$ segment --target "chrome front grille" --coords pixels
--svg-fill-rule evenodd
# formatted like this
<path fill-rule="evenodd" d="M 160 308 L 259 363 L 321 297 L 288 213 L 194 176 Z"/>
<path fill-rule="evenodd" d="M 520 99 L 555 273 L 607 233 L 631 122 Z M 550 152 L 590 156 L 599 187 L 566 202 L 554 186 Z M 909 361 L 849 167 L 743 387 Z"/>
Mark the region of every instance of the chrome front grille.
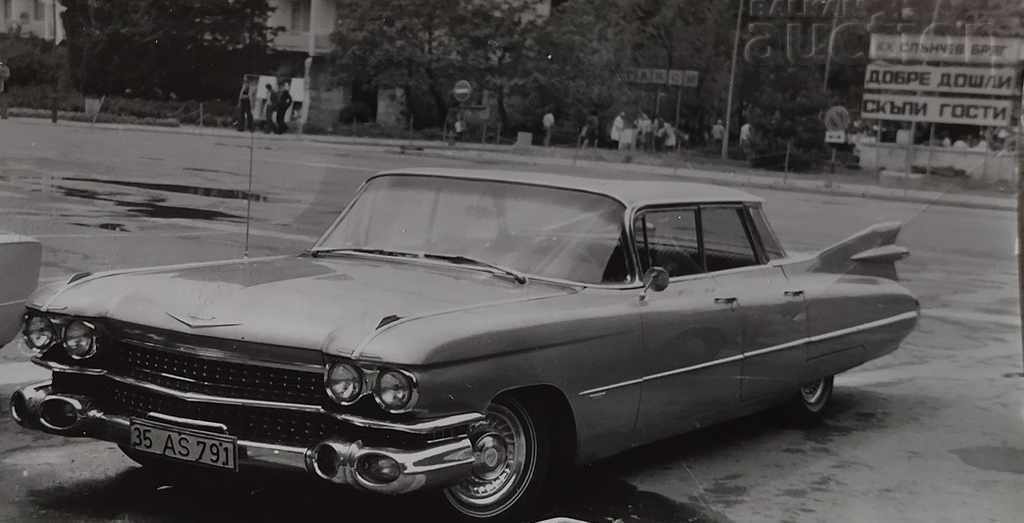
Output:
<path fill-rule="evenodd" d="M 234 398 L 316 405 L 321 404 L 325 397 L 322 373 L 215 360 L 154 348 L 136 346 L 123 341 L 122 348 L 126 376 L 175 390 Z"/>
<path fill-rule="evenodd" d="M 109 408 L 131 416 L 143 417 L 152 412 L 191 419 L 221 423 L 227 426 L 229 434 L 244 439 L 256 441 L 305 446 L 318 442 L 328 437 L 342 432 L 345 428 L 342 423 L 322 414 L 285 411 L 286 410 L 189 402 L 128 386 L 114 385 L 111 391 Z"/>

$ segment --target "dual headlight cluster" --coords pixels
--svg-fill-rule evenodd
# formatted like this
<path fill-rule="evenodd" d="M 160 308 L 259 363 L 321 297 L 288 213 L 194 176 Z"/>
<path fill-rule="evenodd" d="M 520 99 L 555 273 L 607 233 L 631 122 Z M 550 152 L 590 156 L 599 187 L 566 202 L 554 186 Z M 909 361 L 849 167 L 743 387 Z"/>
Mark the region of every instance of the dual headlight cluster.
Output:
<path fill-rule="evenodd" d="M 415 404 L 417 397 L 417 384 L 414 375 L 404 370 L 390 369 L 375 369 L 367 370 L 345 362 L 337 362 L 328 366 L 325 372 L 325 385 L 328 395 L 336 402 L 342 405 L 351 405 L 367 394 L 372 394 L 379 406 L 389 412 L 394 413 L 408 412 Z"/>
<path fill-rule="evenodd" d="M 42 354 L 59 344 L 72 359 L 80 360 L 92 357 L 97 351 L 97 338 L 95 325 L 87 321 L 79 319 L 71 319 L 56 321 L 40 314 L 28 314 L 25 318 L 22 331 L 24 341 L 30 350 L 38 355 Z"/>

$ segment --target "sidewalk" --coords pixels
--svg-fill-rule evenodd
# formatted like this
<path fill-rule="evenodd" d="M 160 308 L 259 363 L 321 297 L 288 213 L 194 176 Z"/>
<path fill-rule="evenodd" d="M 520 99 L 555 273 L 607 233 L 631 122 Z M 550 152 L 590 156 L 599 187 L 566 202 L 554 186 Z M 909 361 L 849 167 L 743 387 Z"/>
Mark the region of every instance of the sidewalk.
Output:
<path fill-rule="evenodd" d="M 715 161 L 709 158 L 678 157 L 678 164 L 673 166 L 653 165 L 644 162 L 665 162 L 669 157 L 642 153 L 634 154 L 631 162 L 625 163 L 621 152 L 606 150 L 587 150 L 582 153 L 572 148 L 531 146 L 525 147 L 465 142 L 452 146 L 440 141 L 352 137 L 348 136 L 291 134 L 279 135 L 256 133 L 256 140 L 262 142 L 286 141 L 332 145 L 349 145 L 373 147 L 393 147 L 411 155 L 502 161 L 532 165 L 591 167 L 621 171 L 625 174 L 638 172 L 676 176 L 686 180 L 728 186 L 802 192 L 971 208 L 1017 211 L 1016 194 L 996 194 L 992 191 L 966 190 L 951 183 L 933 190 L 887 187 L 879 184 L 876 177 L 867 173 L 861 175 L 791 174 L 756 169 Z M 223 128 L 175 127 L 157 127 L 123 124 L 93 124 L 63 121 L 56 124 L 62 126 L 141 132 L 165 133 L 232 138 L 249 138 L 248 133 Z M 41 125 L 53 125 L 49 121 L 27 118 L 11 118 L 17 122 Z"/>

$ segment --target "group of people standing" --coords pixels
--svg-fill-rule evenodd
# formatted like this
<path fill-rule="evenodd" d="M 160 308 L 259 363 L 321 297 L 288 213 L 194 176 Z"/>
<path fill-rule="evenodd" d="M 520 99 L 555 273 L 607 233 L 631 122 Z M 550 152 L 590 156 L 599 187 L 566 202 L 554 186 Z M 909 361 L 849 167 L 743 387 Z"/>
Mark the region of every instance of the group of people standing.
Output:
<path fill-rule="evenodd" d="M 258 78 L 247 77 L 242 86 L 238 98 L 239 116 L 236 127 L 238 131 L 255 130 L 255 125 L 253 113 L 260 100 L 264 101 L 263 113 L 265 117 L 262 127 L 264 132 L 282 134 L 288 131 L 288 126 L 285 120 L 285 116 L 293 104 L 293 100 L 289 90 L 290 84 L 286 82 L 278 82 L 277 89 L 270 83 L 265 85 L 265 96 L 259 97 L 258 93 Z"/>
<path fill-rule="evenodd" d="M 609 136 L 615 147 L 620 150 L 631 150 L 639 148 L 640 150 L 657 152 L 674 150 L 682 144 L 680 132 L 667 120 L 657 117 L 653 120 L 644 112 L 640 112 L 638 116 L 631 121 L 627 118 L 625 112 L 620 112 L 614 119 L 609 131 Z"/>

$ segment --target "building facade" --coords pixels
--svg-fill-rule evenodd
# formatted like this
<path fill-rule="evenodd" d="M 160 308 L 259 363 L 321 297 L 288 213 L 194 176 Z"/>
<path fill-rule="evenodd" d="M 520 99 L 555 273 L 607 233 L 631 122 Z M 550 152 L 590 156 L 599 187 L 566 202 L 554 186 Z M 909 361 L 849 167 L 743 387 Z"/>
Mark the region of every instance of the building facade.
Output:
<path fill-rule="evenodd" d="M 32 35 L 53 41 L 55 37 L 58 43 L 64 39 L 64 28 L 59 16 L 64 9 L 57 0 L 0 0 L 0 31 L 9 34 Z"/>

